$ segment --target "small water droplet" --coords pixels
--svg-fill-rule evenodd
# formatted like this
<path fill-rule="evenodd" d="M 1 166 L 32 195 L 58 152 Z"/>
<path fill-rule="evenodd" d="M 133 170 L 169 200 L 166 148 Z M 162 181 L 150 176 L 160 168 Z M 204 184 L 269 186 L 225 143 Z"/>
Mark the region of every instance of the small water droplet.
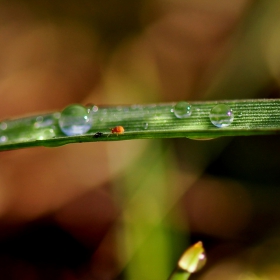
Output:
<path fill-rule="evenodd" d="M 6 122 L 2 122 L 1 124 L 0 122 L 0 127 L 2 130 L 6 130 L 7 128 L 7 123 Z"/>
<path fill-rule="evenodd" d="M 51 128 L 47 129 L 44 129 L 40 131 L 40 134 L 39 132 L 36 138 L 37 140 L 41 140 L 50 139 L 56 136 L 54 130 Z"/>
<path fill-rule="evenodd" d="M 234 115 L 231 108 L 228 106 L 224 104 L 218 104 L 212 108 L 209 115 L 210 121 L 211 121 L 213 125 L 220 128 L 229 126 L 233 121 L 234 117 Z"/>
<path fill-rule="evenodd" d="M 7 142 L 8 138 L 8 137 L 3 135 L 3 136 L 0 137 L 0 143 L 4 143 Z"/>
<path fill-rule="evenodd" d="M 99 108 L 98 107 L 97 105 L 91 105 L 90 108 L 87 108 L 88 112 L 88 113 L 93 114 L 97 112 Z"/>
<path fill-rule="evenodd" d="M 59 121 L 59 125 L 61 129 L 66 135 L 70 136 L 75 135 L 79 135 L 87 132 L 91 127 L 92 123 L 92 119 L 88 113 L 86 108 L 80 105 L 71 105 L 67 107 L 61 112 L 61 115 Z"/>
<path fill-rule="evenodd" d="M 37 128 L 47 127 L 52 125 L 54 121 L 53 120 L 52 118 L 46 118 L 45 120 L 43 116 L 39 116 L 36 118 L 36 122 L 34 123 L 34 127 Z"/>
<path fill-rule="evenodd" d="M 59 112 L 57 112 L 53 114 L 53 116 L 55 119 L 59 119 L 61 115 L 61 113 Z"/>
<path fill-rule="evenodd" d="M 179 101 L 174 107 L 174 115 L 178 118 L 186 118 L 190 116 L 192 112 L 192 110 L 191 105 L 189 103 L 184 101 Z"/>
<path fill-rule="evenodd" d="M 242 117 L 243 115 L 242 111 L 241 113 L 240 111 L 238 114 L 238 117 Z"/>
<path fill-rule="evenodd" d="M 148 123 L 144 123 L 144 129 L 147 129 L 148 127 Z"/>
<path fill-rule="evenodd" d="M 92 108 L 92 112 L 94 112 L 94 113 L 98 111 L 98 106 L 94 105 Z"/>

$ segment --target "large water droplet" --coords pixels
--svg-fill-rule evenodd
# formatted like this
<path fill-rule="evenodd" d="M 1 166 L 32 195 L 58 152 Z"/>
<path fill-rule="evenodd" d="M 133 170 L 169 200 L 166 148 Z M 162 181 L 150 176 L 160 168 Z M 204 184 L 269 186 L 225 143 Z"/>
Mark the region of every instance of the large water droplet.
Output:
<path fill-rule="evenodd" d="M 174 106 L 173 111 L 176 117 L 179 118 L 186 118 L 190 116 L 192 112 L 192 110 L 191 106 L 188 102 L 182 101 L 180 101 Z"/>
<path fill-rule="evenodd" d="M 84 134 L 85 133 L 90 129 L 92 124 L 92 120 L 86 108 L 80 105 L 71 105 L 67 107 L 61 112 L 61 115 L 59 121 L 59 125 L 64 134 L 68 135 L 68 136 Z"/>
<path fill-rule="evenodd" d="M 211 109 L 209 116 L 211 121 L 213 125 L 220 128 L 229 126 L 233 121 L 234 117 L 234 115 L 231 108 L 228 106 L 224 104 L 218 104 Z"/>

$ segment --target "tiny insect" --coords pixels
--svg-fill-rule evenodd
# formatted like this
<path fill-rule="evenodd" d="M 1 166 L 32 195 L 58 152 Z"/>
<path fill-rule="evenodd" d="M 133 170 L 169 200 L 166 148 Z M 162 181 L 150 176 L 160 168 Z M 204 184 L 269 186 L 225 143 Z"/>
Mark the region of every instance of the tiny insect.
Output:
<path fill-rule="evenodd" d="M 102 136 L 104 134 L 101 132 L 96 132 L 93 136 L 94 138 L 98 138 Z"/>
<path fill-rule="evenodd" d="M 116 135 L 123 134 L 125 130 L 123 126 L 117 126 L 113 128 L 111 128 L 111 133 L 114 134 L 118 134 Z"/>

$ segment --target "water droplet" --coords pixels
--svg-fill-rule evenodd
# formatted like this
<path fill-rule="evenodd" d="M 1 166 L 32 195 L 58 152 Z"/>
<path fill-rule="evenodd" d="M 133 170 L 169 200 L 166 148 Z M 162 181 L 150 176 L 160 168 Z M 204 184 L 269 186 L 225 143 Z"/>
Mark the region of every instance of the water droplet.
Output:
<path fill-rule="evenodd" d="M 39 116 L 36 118 L 36 122 L 38 122 L 38 123 L 43 121 L 44 120 L 43 116 Z"/>
<path fill-rule="evenodd" d="M 234 115 L 231 108 L 228 106 L 224 104 L 218 104 L 211 109 L 209 116 L 211 121 L 213 125 L 220 128 L 229 126 L 233 121 L 234 117 Z"/>
<path fill-rule="evenodd" d="M 98 107 L 97 105 L 91 105 L 90 108 L 87 108 L 88 112 L 88 113 L 93 114 L 97 112 L 99 108 Z"/>
<path fill-rule="evenodd" d="M 54 130 L 51 128 L 47 129 L 42 129 L 38 134 L 36 137 L 37 140 L 41 140 L 50 139 L 56 136 Z"/>
<path fill-rule="evenodd" d="M 144 129 L 147 129 L 148 127 L 148 123 L 144 123 Z"/>
<path fill-rule="evenodd" d="M 7 128 L 7 123 L 6 122 L 2 122 L 1 124 L 0 122 L 0 127 L 2 130 L 6 130 Z"/>
<path fill-rule="evenodd" d="M 59 121 L 59 125 L 61 129 L 66 135 L 70 136 L 75 135 L 79 135 L 85 133 L 90 129 L 92 124 L 92 120 L 89 114 L 88 113 L 86 108 L 80 105 L 71 105 L 67 107 L 61 112 L 61 115 Z"/>
<path fill-rule="evenodd" d="M 37 128 L 47 127 L 52 125 L 54 121 L 53 120 L 52 118 L 46 118 L 45 120 L 43 116 L 39 116 L 36 118 L 36 122 L 34 123 L 34 127 Z"/>
<path fill-rule="evenodd" d="M 243 116 L 242 112 L 239 112 L 238 115 L 238 117 L 242 117 Z"/>
<path fill-rule="evenodd" d="M 98 106 L 94 105 L 92 108 L 92 112 L 94 112 L 94 113 L 98 111 Z"/>
<path fill-rule="evenodd" d="M 59 119 L 61 115 L 61 113 L 59 112 L 57 112 L 53 114 L 53 117 L 57 119 Z"/>
<path fill-rule="evenodd" d="M 4 143 L 7 142 L 8 138 L 8 137 L 3 135 L 3 136 L 0 137 L 0 143 Z"/>
<path fill-rule="evenodd" d="M 135 104 L 130 107 L 132 110 L 139 110 L 140 109 L 141 111 L 142 107 L 142 106 L 138 104 Z"/>
<path fill-rule="evenodd" d="M 183 101 L 179 101 L 174 107 L 174 113 L 177 118 L 186 118 L 190 116 L 192 112 L 191 105 L 187 102 Z"/>

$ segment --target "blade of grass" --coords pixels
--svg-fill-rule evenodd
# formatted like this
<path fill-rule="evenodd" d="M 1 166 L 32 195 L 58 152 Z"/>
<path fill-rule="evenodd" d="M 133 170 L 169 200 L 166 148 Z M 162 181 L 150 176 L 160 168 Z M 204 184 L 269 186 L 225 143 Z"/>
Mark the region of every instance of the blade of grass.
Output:
<path fill-rule="evenodd" d="M 173 114 L 173 107 L 176 103 L 105 107 L 100 107 L 98 111 L 93 114 L 93 126 L 88 132 L 82 135 L 74 136 L 67 136 L 63 134 L 58 125 L 59 113 L 54 113 L 29 117 L 20 119 L 3 121 L 0 125 L 0 151 L 20 148 L 41 146 L 52 147 L 73 143 L 104 141 L 115 141 L 139 139 L 164 138 L 214 138 L 224 136 L 240 136 L 257 135 L 278 134 L 280 131 L 280 100 L 276 99 L 257 99 L 253 100 L 240 100 L 201 102 L 190 102 L 192 109 L 191 117 L 180 119 Z M 217 128 L 210 122 L 209 115 L 211 109 L 218 104 L 227 104 L 232 110 L 234 114 L 234 118 L 233 122 L 230 126 L 222 128 Z M 120 135 L 112 134 L 110 128 L 120 125 L 125 128 L 125 133 Z"/>
<path fill-rule="evenodd" d="M 141 159 L 141 163 L 131 167 L 126 172 L 125 179 L 121 186 L 114 189 L 119 192 L 120 202 L 124 209 L 122 223 L 122 230 L 119 229 L 119 250 L 122 262 L 121 266 L 123 267 L 125 279 L 131 279 L 138 280 L 142 279 L 151 280 L 166 279 L 173 268 L 174 254 L 174 250 L 176 253 L 176 246 L 180 247 L 185 245 L 180 238 L 179 235 L 175 235 L 170 229 L 166 211 L 171 211 L 168 207 L 170 203 L 170 191 L 168 179 L 168 173 L 166 170 L 166 163 L 169 159 L 170 150 L 158 142 L 152 144 L 146 152 L 146 156 Z M 144 167 L 139 171 L 139 165 Z"/>
<path fill-rule="evenodd" d="M 206 261 L 205 252 L 203 247 L 202 242 L 198 242 L 192 246 L 185 251 L 182 255 L 178 261 L 177 266 L 177 267 L 168 280 L 188 280 L 192 273 L 193 273 L 199 270 L 205 265 Z"/>

